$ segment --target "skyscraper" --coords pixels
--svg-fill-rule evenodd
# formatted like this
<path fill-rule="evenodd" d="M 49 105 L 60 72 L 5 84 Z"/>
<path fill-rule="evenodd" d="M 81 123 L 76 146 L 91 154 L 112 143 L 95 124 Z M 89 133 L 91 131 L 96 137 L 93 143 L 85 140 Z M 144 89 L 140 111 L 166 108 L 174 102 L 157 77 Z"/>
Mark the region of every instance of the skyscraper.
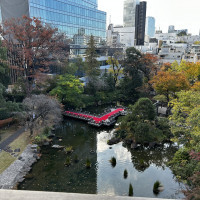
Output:
<path fill-rule="evenodd" d="M 145 34 L 149 36 L 150 37 L 154 37 L 155 33 L 155 18 L 153 17 L 147 17 L 146 19 L 146 23 Z"/>
<path fill-rule="evenodd" d="M 71 38 L 76 34 L 78 34 L 78 30 L 82 27 L 85 31 L 85 35 L 91 35 L 105 39 L 106 37 L 106 13 L 97 9 L 97 0 L 1 0 L 0 2 L 1 14 L 1 18 L 3 21 L 13 17 L 15 18 L 20 17 L 24 15 L 31 17 L 36 17 L 41 18 L 41 21 L 50 24 L 55 27 L 57 27 L 60 31 L 64 32 Z"/>
<path fill-rule="evenodd" d="M 135 18 L 136 10 L 136 6 L 139 2 L 139 0 L 125 0 L 124 3 L 124 11 L 123 16 L 124 26 L 127 27 L 135 27 Z"/>
<path fill-rule="evenodd" d="M 137 5 L 136 6 L 135 24 L 135 35 L 136 45 L 144 45 L 145 31 L 146 14 L 147 2 L 143 1 L 141 2 Z"/>

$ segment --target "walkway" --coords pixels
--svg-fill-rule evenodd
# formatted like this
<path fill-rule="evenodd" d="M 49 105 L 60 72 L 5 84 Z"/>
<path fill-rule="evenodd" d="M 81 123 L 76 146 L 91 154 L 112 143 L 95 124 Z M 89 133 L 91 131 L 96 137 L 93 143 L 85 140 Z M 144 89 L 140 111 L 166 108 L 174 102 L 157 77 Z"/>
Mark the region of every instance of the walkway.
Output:
<path fill-rule="evenodd" d="M 46 192 L 25 191 L 13 190 L 0 190 L 0 199 L 3 200 L 168 200 L 166 199 L 153 198 L 139 197 L 123 197 L 115 196 L 97 195 L 72 193 Z"/>
<path fill-rule="evenodd" d="M 1 143 L 0 144 L 0 151 L 2 150 L 6 150 L 4 149 L 9 145 L 22 134 L 25 130 L 25 129 L 23 126 L 22 128 L 18 130 L 5 140 Z"/>
<path fill-rule="evenodd" d="M 71 117 L 81 119 L 87 121 L 88 121 L 89 124 L 97 126 L 106 125 L 108 126 L 114 123 L 115 122 L 115 118 L 121 115 L 125 115 L 125 109 L 123 108 L 119 108 L 115 109 L 111 109 L 110 112 L 99 117 L 94 115 L 87 114 L 78 112 L 67 111 L 63 114 L 69 117 Z"/>

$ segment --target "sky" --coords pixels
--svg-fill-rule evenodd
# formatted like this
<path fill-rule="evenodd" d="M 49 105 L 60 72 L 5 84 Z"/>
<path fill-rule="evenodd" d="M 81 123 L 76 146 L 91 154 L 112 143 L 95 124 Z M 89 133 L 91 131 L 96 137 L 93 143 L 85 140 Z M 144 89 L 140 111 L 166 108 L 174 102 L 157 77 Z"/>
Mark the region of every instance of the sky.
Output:
<path fill-rule="evenodd" d="M 175 25 L 175 29 L 188 29 L 190 34 L 191 33 L 197 35 L 199 34 L 200 26 L 200 10 L 199 12 L 200 4 L 200 0 L 146 0 L 147 2 L 147 16 L 151 16 L 155 17 L 156 21 L 156 29 L 159 30 L 159 28 L 164 32 L 168 32 L 168 26 L 171 25 Z M 111 17 L 111 22 L 115 25 L 122 25 L 123 23 L 123 4 L 124 0 L 98 0 L 99 9 L 104 11 L 107 12 L 107 23 L 109 23 L 110 19 L 110 15 Z"/>

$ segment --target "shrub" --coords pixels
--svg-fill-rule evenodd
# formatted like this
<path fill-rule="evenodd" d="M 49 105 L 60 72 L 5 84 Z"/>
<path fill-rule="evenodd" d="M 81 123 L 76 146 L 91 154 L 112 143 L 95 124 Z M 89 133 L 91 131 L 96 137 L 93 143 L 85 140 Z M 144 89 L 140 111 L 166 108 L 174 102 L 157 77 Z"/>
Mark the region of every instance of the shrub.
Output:
<path fill-rule="evenodd" d="M 131 183 L 129 186 L 129 196 L 133 196 L 133 187 Z"/>
<path fill-rule="evenodd" d="M 11 117 L 11 113 L 9 112 L 7 108 L 0 108 L 0 120 L 9 119 L 7 118 Z"/>
<path fill-rule="evenodd" d="M 124 173 L 124 178 L 126 179 L 128 176 L 128 172 L 125 168 Z"/>
<path fill-rule="evenodd" d="M 159 188 L 161 185 L 162 184 L 158 181 L 157 180 L 154 184 L 153 188 L 153 192 L 156 194 L 160 193 L 159 192 Z"/>
<path fill-rule="evenodd" d="M 187 200 L 191 200 L 200 199 L 200 172 L 196 172 L 190 179 L 189 177 L 190 187 L 189 189 L 188 187 L 186 191 L 183 191 L 186 196 L 186 198 Z"/>
<path fill-rule="evenodd" d="M 87 157 L 86 162 L 86 166 L 85 164 L 86 168 L 89 168 L 87 169 L 91 168 L 91 162 Z"/>
<path fill-rule="evenodd" d="M 51 135 L 50 134 L 50 128 L 49 127 L 45 127 L 43 130 L 43 134 L 47 136 Z"/>
<path fill-rule="evenodd" d="M 64 151 L 68 154 L 72 153 L 73 149 L 73 147 L 72 146 L 69 146 L 65 147 Z"/>
<path fill-rule="evenodd" d="M 67 157 L 65 162 L 65 166 L 70 166 L 71 165 L 71 161 L 70 157 Z"/>
<path fill-rule="evenodd" d="M 46 142 L 50 141 L 49 140 L 47 136 L 43 134 L 39 134 L 41 135 L 36 136 L 33 141 L 35 144 L 42 145 Z"/>
<path fill-rule="evenodd" d="M 181 180 L 185 180 L 185 181 L 195 173 L 195 172 L 200 170 L 200 165 L 198 165 L 199 162 L 195 160 L 191 159 L 190 154 L 189 155 L 190 151 L 186 148 L 180 148 L 175 154 L 172 160 L 168 164 L 177 178 Z"/>
<path fill-rule="evenodd" d="M 114 167 L 116 166 L 116 158 L 114 157 L 112 157 L 110 161 L 110 162 L 113 168 Z"/>

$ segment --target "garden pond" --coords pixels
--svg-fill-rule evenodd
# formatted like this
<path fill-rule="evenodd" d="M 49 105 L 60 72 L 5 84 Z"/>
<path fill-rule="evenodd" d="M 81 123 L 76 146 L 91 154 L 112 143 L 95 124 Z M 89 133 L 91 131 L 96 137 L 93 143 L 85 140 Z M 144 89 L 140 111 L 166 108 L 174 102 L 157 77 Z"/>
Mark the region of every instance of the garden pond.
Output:
<path fill-rule="evenodd" d="M 30 173 L 25 180 L 19 185 L 18 189 L 24 190 L 47 191 L 77 193 L 98 194 L 124 196 L 128 196 L 129 186 L 130 182 L 133 186 L 134 196 L 141 197 L 168 198 L 175 199 L 183 198 L 184 196 L 181 191 L 184 189 L 184 185 L 177 181 L 169 167 L 167 167 L 166 163 L 171 160 L 178 147 L 173 144 L 164 144 L 163 146 L 153 149 L 145 148 L 141 148 L 137 150 L 133 150 L 126 146 L 121 142 L 111 146 L 106 143 L 112 136 L 114 131 L 114 127 L 100 128 L 93 127 L 82 121 L 75 119 L 66 118 L 61 126 L 54 131 L 57 137 L 53 140 L 53 144 L 58 144 L 62 146 L 73 146 L 73 152 L 67 155 L 63 150 L 58 149 L 54 149 L 49 146 L 42 147 L 42 158 L 33 167 Z M 153 185 L 157 180 L 161 182 L 165 189 L 156 196 L 153 192 Z M 114 168 L 109 161 L 114 156 L 116 159 L 116 165 Z M 70 157 L 71 165 L 66 167 L 64 164 L 68 156 Z M 91 168 L 87 169 L 85 166 L 87 158 L 91 161 Z M 125 169 L 128 171 L 128 177 L 125 179 L 123 174 Z M 79 162 L 75 162 L 76 157 L 78 157 Z M 62 141 L 58 140 L 62 137 Z"/>

